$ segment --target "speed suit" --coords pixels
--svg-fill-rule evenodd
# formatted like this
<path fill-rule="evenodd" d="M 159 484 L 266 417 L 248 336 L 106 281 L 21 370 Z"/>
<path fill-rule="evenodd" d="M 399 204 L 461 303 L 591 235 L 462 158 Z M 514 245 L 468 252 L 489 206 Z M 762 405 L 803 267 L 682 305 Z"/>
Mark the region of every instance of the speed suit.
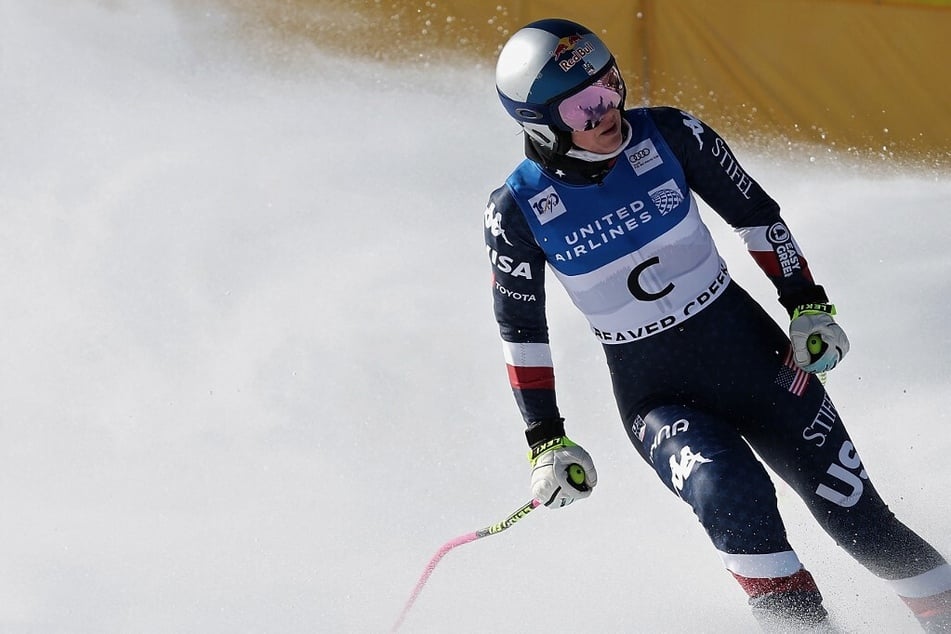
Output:
<path fill-rule="evenodd" d="M 747 592 L 754 609 L 824 614 L 816 584 L 788 543 L 770 477 L 752 451 L 799 494 L 821 526 L 860 563 L 892 586 L 921 620 L 947 607 L 951 589 L 951 569 L 936 550 L 895 518 L 879 496 L 834 405 L 819 379 L 800 370 L 792 359 L 789 339 L 771 317 L 733 280 L 698 212 L 696 194 L 734 228 L 790 313 L 801 303 L 828 301 L 822 287 L 816 285 L 801 250 L 780 215 L 778 204 L 744 171 L 723 139 L 701 120 L 674 108 L 643 108 L 624 111 L 625 148 L 616 158 L 586 173 L 572 171 L 572 161 L 548 162 L 542 150 L 527 140 L 527 157 L 490 197 L 485 214 L 485 239 L 493 273 L 494 307 L 510 382 L 531 442 L 533 429 L 564 429 L 556 401 L 545 308 L 545 267 L 557 277 L 603 347 L 621 419 L 630 441 L 667 487 L 691 506 L 728 569 Z"/>

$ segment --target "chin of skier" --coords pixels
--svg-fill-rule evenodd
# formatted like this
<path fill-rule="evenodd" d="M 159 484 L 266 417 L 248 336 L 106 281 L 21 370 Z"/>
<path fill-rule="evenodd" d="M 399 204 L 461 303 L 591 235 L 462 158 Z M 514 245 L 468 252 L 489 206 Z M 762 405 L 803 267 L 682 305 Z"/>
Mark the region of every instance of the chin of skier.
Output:
<path fill-rule="evenodd" d="M 770 477 L 753 451 L 803 499 L 821 527 L 860 564 L 892 587 L 928 631 L 951 631 L 951 567 L 933 547 L 895 518 L 876 491 L 839 414 L 816 374 L 832 370 L 850 350 L 824 289 L 815 283 L 807 262 L 774 201 L 744 169 L 719 133 L 692 115 L 670 107 L 624 108 L 625 86 L 612 54 L 593 32 L 574 22 L 551 19 L 531 23 L 513 35 L 499 54 L 495 81 L 504 108 L 523 127 L 526 158 L 490 197 L 485 214 L 485 238 L 493 272 L 494 308 L 511 385 L 527 429 L 533 494 L 550 509 L 590 496 L 598 477 L 590 454 L 568 438 L 557 404 L 545 308 L 545 268 L 559 280 L 602 344 L 623 426 L 632 445 L 670 491 L 691 506 L 729 572 L 748 594 L 751 607 L 764 628 L 823 626 L 827 615 L 818 586 L 788 541 Z M 734 228 L 774 287 L 791 320 L 785 332 L 732 278 L 698 212 L 697 195 Z"/>

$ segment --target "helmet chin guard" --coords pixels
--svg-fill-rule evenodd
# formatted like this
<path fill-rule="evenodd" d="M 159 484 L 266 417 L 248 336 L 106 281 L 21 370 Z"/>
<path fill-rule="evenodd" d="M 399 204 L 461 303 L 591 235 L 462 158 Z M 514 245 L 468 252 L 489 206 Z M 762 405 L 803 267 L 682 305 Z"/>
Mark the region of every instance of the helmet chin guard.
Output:
<path fill-rule="evenodd" d="M 604 43 L 586 27 L 571 21 L 559 19 L 547 19 L 528 24 L 513 35 L 500 52 L 496 68 L 496 86 L 500 99 L 508 114 L 520 124 L 531 139 L 546 149 L 562 154 L 571 147 L 571 128 L 562 119 L 557 110 L 560 101 L 582 90 L 596 81 L 615 65 L 614 57 Z M 623 108 L 624 95 L 622 87 L 620 108 Z"/>

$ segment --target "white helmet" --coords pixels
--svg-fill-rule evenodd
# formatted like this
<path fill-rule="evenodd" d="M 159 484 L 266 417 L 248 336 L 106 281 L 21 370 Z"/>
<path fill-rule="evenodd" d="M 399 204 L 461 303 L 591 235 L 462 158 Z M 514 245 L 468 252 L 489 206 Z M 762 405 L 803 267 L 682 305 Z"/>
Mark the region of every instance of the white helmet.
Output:
<path fill-rule="evenodd" d="M 536 143 L 557 153 L 564 153 L 570 146 L 570 132 L 575 128 L 566 121 L 558 106 L 567 98 L 602 80 L 609 72 L 613 71 L 611 88 L 620 98 L 609 105 L 623 108 L 625 90 L 613 56 L 605 44 L 587 28 L 574 22 L 560 19 L 545 19 L 528 24 L 513 35 L 500 52 L 496 69 L 496 85 L 500 99 L 506 110 Z"/>

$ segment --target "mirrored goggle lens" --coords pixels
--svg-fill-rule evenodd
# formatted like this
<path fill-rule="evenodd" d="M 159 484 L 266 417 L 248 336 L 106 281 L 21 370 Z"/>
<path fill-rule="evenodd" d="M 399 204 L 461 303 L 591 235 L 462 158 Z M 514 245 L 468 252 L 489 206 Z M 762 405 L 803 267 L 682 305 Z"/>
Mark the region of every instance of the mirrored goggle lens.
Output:
<path fill-rule="evenodd" d="M 557 109 L 562 121 L 574 131 L 584 131 L 594 129 L 610 110 L 619 107 L 622 100 L 623 84 L 616 68 L 612 68 L 606 75 L 576 94 L 566 98 L 559 103 Z"/>

